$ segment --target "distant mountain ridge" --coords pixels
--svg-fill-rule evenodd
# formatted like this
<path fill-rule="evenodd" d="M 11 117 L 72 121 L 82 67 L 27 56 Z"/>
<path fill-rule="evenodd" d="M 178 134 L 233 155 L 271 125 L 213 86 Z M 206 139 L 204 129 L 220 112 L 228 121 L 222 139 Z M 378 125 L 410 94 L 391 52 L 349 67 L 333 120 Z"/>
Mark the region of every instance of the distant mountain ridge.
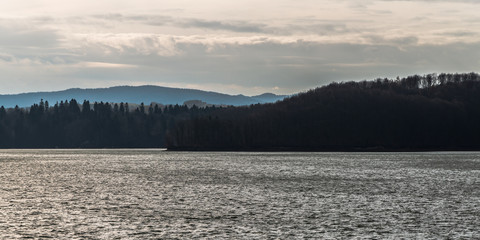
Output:
<path fill-rule="evenodd" d="M 82 89 L 78 88 L 74 88 L 61 91 L 45 92 L 35 92 L 16 94 L 0 95 L 0 105 L 7 108 L 16 106 L 23 107 L 28 107 L 35 103 L 37 103 L 42 99 L 52 104 L 62 101 L 74 99 L 81 103 L 84 99 L 93 102 L 115 102 L 142 103 L 149 104 L 152 102 L 160 103 L 165 105 L 172 104 L 182 104 L 187 101 L 194 100 L 200 100 L 209 104 L 222 105 L 231 105 L 236 106 L 274 102 L 284 99 L 286 95 L 276 95 L 271 93 L 267 93 L 255 96 L 233 95 L 224 94 L 216 92 L 191 89 L 173 88 L 149 85 L 142 86 L 120 86 L 105 88 Z"/>

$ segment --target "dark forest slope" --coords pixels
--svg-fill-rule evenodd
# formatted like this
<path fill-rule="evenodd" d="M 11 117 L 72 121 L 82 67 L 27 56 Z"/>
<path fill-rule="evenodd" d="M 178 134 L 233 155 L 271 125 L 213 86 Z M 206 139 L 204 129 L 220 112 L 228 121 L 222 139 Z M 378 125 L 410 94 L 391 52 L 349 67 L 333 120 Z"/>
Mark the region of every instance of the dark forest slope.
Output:
<path fill-rule="evenodd" d="M 167 140 L 169 149 L 222 150 L 388 150 L 480 150 L 480 77 L 474 73 L 468 74 L 448 74 L 417 76 L 393 80 L 384 79 L 368 82 L 335 83 L 291 97 L 279 103 L 236 108 L 220 109 L 213 113 L 199 116 L 190 120 L 177 122 L 175 130 L 170 131 Z"/>

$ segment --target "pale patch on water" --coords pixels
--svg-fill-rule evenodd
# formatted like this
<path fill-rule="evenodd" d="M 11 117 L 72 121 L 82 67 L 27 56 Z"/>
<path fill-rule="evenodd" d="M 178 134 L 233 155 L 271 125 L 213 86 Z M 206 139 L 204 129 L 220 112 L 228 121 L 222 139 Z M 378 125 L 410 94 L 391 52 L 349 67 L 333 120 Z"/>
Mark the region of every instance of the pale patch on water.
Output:
<path fill-rule="evenodd" d="M 424 238 L 428 239 L 449 238 L 480 238 L 480 153 L 247 153 L 169 152 L 154 150 L 0 150 L 0 239 L 34 238 L 79 239 L 232 238 L 254 239 L 275 238 L 319 238 L 323 239 L 354 238 Z"/>

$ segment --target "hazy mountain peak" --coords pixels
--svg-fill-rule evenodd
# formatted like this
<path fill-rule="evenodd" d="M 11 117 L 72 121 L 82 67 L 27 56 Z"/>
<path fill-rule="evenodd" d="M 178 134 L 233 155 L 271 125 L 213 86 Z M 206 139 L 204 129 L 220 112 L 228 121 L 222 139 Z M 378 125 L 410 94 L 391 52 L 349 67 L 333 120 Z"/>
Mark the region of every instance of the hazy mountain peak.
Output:
<path fill-rule="evenodd" d="M 35 92 L 16 94 L 0 95 L 0 105 L 7 107 L 13 107 L 17 105 L 21 107 L 28 107 L 35 103 L 37 103 L 42 99 L 52 104 L 56 102 L 75 99 L 79 102 L 83 102 L 83 100 L 88 100 L 91 102 L 115 102 L 142 103 L 149 104 L 152 102 L 160 103 L 165 105 L 172 104 L 182 104 L 187 101 L 194 99 L 202 101 L 208 104 L 223 105 L 232 105 L 236 106 L 272 102 L 283 99 L 286 96 L 280 96 L 270 93 L 267 95 L 264 94 L 252 97 L 241 95 L 230 95 L 221 93 L 191 89 L 174 88 L 150 85 L 143 85 L 141 86 L 117 86 L 105 88 L 95 88 L 91 89 L 71 88 L 66 90 L 49 92 Z"/>

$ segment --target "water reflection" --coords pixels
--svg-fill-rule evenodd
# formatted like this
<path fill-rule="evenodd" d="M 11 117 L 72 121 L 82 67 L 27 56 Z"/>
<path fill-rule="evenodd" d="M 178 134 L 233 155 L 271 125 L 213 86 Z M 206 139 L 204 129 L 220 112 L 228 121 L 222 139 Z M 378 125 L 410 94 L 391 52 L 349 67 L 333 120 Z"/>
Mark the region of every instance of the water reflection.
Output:
<path fill-rule="evenodd" d="M 99 239 L 217 238 L 350 238 L 479 238 L 480 214 L 480 153 L 361 153 L 179 153 L 150 150 L 0 150 L 0 239 L 28 238 Z"/>

